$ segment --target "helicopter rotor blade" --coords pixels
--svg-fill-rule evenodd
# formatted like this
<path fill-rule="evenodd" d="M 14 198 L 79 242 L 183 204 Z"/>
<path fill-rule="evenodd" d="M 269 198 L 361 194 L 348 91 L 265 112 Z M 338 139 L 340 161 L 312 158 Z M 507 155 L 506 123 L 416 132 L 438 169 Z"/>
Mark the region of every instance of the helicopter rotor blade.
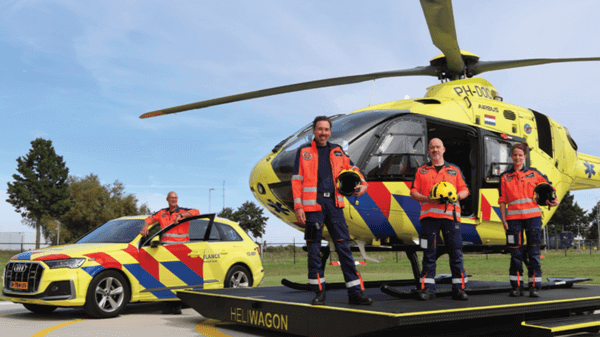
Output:
<path fill-rule="evenodd" d="M 464 65 L 457 39 L 453 12 L 451 0 L 421 0 L 421 5 L 423 10 L 433 43 L 439 49 L 440 49 L 446 58 L 447 67 L 453 73 L 459 75 L 463 73 Z"/>
<path fill-rule="evenodd" d="M 356 83 L 383 78 L 407 76 L 433 76 L 437 77 L 437 68 L 430 66 L 401 70 L 389 71 L 325 79 L 299 83 L 265 89 L 239 94 L 173 107 L 154 111 L 146 113 L 140 116 L 141 119 L 176 113 L 189 110 L 205 108 L 207 107 L 268 96 L 294 92 L 319 88 L 343 85 Z"/>
<path fill-rule="evenodd" d="M 571 62 L 600 61 L 600 57 L 591 57 L 587 58 L 562 58 L 552 59 L 548 58 L 540 59 L 529 59 L 505 61 L 480 61 L 473 65 L 474 66 L 466 71 L 469 77 L 480 74 L 484 72 L 507 69 L 554 63 Z"/>

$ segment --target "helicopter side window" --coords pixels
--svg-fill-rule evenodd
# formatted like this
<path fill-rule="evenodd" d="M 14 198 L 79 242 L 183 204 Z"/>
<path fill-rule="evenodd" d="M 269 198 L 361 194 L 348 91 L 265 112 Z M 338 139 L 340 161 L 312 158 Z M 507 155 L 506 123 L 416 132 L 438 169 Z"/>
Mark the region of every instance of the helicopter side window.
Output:
<path fill-rule="evenodd" d="M 486 182 L 498 182 L 501 173 L 509 169 L 512 165 L 512 160 L 510 157 L 510 149 L 513 144 L 510 142 L 503 141 L 486 135 L 485 140 L 485 149 L 486 153 L 485 158 Z"/>
<path fill-rule="evenodd" d="M 366 179 L 401 179 L 414 176 L 418 167 L 422 165 L 426 159 L 426 149 L 423 137 L 423 123 L 416 121 L 398 120 L 388 129 L 375 149 L 366 166 Z"/>

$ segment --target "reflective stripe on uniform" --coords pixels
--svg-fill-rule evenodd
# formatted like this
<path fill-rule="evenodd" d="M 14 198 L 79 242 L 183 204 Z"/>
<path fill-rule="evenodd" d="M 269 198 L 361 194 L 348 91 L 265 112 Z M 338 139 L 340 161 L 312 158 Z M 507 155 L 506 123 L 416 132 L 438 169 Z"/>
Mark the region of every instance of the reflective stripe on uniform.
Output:
<path fill-rule="evenodd" d="M 165 241 L 161 240 L 158 242 L 162 245 L 177 244 L 185 244 L 190 243 L 192 242 L 188 240 L 184 241 Z"/>
<path fill-rule="evenodd" d="M 297 198 L 295 199 L 294 200 L 294 204 L 299 203 L 303 202 L 302 201 L 301 198 Z"/>
<path fill-rule="evenodd" d="M 303 190 L 303 192 L 317 192 L 317 187 L 304 187 Z"/>
<path fill-rule="evenodd" d="M 319 283 L 319 279 L 310 279 L 310 278 L 308 279 L 309 283 L 309 284 L 314 285 L 319 285 L 321 283 L 325 283 L 325 277 L 324 277 L 320 279 L 320 281 Z"/>
<path fill-rule="evenodd" d="M 428 284 L 434 284 L 435 286 L 435 279 L 433 278 L 424 278 L 423 277 L 422 282 Z"/>
<path fill-rule="evenodd" d="M 316 205 L 317 203 L 317 201 L 315 200 L 302 200 L 302 204 L 305 205 Z"/>
<path fill-rule="evenodd" d="M 338 202 L 344 201 L 343 200 L 343 196 L 338 196 L 337 198 Z"/>
<path fill-rule="evenodd" d="M 518 210 L 509 210 L 507 213 L 507 215 L 515 215 L 519 214 L 520 215 L 528 214 L 540 212 L 540 209 L 537 207 L 534 208 Z"/>
<path fill-rule="evenodd" d="M 184 238 L 189 237 L 189 234 L 174 234 L 166 233 L 161 237 L 165 238 L 167 237 L 180 238 Z"/>
<path fill-rule="evenodd" d="M 453 284 L 462 284 L 464 280 L 464 283 L 467 283 L 468 282 L 468 278 L 466 277 L 465 276 L 463 281 L 463 278 L 453 278 L 452 281 Z"/>
<path fill-rule="evenodd" d="M 360 279 L 356 279 L 356 280 L 348 282 L 346 282 L 346 287 L 349 288 L 356 286 L 360 286 L 361 284 Z"/>
<path fill-rule="evenodd" d="M 518 199 L 513 201 L 507 204 L 510 205 L 521 204 L 530 202 L 534 202 L 534 200 L 529 198 L 524 198 L 522 199 Z"/>
<path fill-rule="evenodd" d="M 425 214 L 429 213 L 433 213 L 445 215 L 453 216 L 452 210 L 448 209 L 446 211 L 436 208 L 430 208 L 428 209 L 423 211 L 423 209 L 420 214 L 422 218 Z M 460 220 L 460 213 L 456 212 L 456 216 L 457 220 Z"/>
<path fill-rule="evenodd" d="M 303 181 L 304 179 L 302 175 L 293 175 L 292 178 L 292 180 L 296 180 Z"/>
<path fill-rule="evenodd" d="M 511 281 L 523 281 L 523 276 L 511 275 L 509 277 L 510 282 Z"/>

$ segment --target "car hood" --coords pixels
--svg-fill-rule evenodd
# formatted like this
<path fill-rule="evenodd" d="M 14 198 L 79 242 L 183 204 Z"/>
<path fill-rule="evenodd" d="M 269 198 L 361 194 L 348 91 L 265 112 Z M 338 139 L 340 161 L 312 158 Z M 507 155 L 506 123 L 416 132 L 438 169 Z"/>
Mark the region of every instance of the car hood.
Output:
<path fill-rule="evenodd" d="M 107 253 L 113 251 L 126 249 L 129 245 L 128 243 L 88 243 L 84 244 L 74 244 L 58 246 L 21 253 L 12 257 L 11 261 L 17 260 L 38 261 L 83 257 L 87 254 L 102 252 Z"/>

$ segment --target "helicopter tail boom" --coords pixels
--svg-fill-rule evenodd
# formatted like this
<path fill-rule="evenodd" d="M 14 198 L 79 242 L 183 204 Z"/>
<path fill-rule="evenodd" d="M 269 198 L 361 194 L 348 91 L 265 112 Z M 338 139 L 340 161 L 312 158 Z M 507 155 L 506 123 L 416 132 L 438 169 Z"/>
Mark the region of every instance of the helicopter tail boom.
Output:
<path fill-rule="evenodd" d="M 579 190 L 596 188 L 600 188 L 600 157 L 593 156 L 588 154 L 578 153 L 578 161 L 575 167 L 575 172 L 574 172 L 572 185 L 570 186 L 569 190 Z"/>

